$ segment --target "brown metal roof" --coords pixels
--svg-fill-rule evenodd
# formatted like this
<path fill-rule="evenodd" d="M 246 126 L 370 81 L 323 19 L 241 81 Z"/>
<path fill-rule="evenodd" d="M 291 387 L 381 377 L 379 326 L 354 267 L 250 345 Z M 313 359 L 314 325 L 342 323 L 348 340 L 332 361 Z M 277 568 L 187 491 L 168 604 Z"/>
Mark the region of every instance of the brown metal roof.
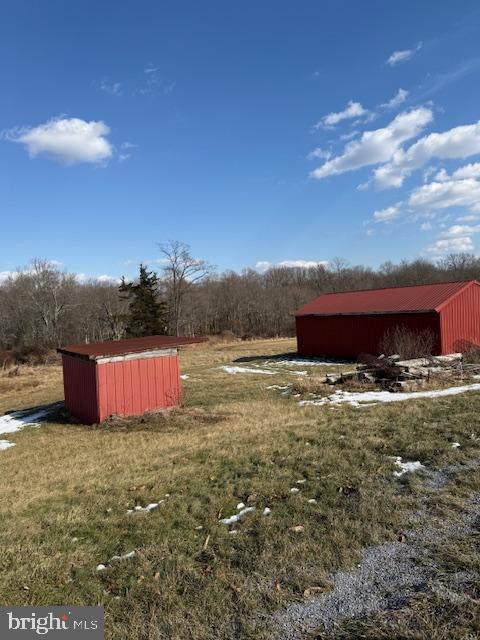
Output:
<path fill-rule="evenodd" d="M 88 359 L 94 359 L 102 357 L 116 356 L 151 351 L 168 349 L 205 341 L 207 338 L 176 337 L 171 336 L 151 336 L 147 337 L 133 338 L 114 341 L 108 341 L 70 345 L 57 349 L 59 353 L 79 356 Z"/>
<path fill-rule="evenodd" d="M 295 316 L 316 315 L 368 314 L 391 313 L 406 313 L 438 311 L 441 306 L 463 289 L 473 283 L 480 284 L 472 279 L 472 281 L 442 283 L 378 289 L 332 293 L 323 295 L 303 306 L 296 312 Z"/>

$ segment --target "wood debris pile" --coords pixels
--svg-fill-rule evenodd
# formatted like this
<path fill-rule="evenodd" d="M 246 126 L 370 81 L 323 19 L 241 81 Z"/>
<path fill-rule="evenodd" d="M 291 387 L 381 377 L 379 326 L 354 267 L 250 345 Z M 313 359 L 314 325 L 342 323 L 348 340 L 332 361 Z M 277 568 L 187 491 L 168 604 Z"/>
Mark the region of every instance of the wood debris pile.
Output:
<path fill-rule="evenodd" d="M 357 365 L 356 369 L 336 374 L 336 373 L 327 374 L 323 383 L 334 385 L 350 382 L 371 383 L 379 386 L 380 388 L 394 392 L 401 391 L 410 391 L 423 386 L 429 381 L 435 378 L 440 379 L 462 380 L 480 374 L 480 364 L 470 364 L 465 362 L 461 353 L 442 356 L 435 356 L 406 360 L 402 360 L 399 355 L 372 357 L 365 357 L 363 363 Z"/>

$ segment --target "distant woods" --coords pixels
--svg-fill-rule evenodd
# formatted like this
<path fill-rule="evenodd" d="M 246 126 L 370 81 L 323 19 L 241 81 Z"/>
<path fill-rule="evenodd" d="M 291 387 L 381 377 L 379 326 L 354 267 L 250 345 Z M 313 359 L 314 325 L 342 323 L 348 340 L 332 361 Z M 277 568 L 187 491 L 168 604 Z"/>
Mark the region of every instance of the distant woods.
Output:
<path fill-rule="evenodd" d="M 48 261 L 36 259 L 0 284 L 0 349 L 19 349 L 27 347 L 53 347 L 68 343 L 104 340 L 151 333 L 209 335 L 230 332 L 241 337 L 294 335 L 294 311 L 305 302 L 323 293 L 340 291 L 480 278 L 480 258 L 467 254 L 455 254 L 435 263 L 424 260 L 404 261 L 399 264 L 385 263 L 376 270 L 365 266 L 353 266 L 341 259 L 334 259 L 327 267 L 320 265 L 311 268 L 289 267 L 273 267 L 262 273 L 252 269 L 246 269 L 240 273 L 230 271 L 219 273 L 205 261 L 192 257 L 189 247 L 179 242 L 170 242 L 160 246 L 159 270 L 142 266 L 136 281 L 117 284 L 109 282 L 83 281 Z"/>

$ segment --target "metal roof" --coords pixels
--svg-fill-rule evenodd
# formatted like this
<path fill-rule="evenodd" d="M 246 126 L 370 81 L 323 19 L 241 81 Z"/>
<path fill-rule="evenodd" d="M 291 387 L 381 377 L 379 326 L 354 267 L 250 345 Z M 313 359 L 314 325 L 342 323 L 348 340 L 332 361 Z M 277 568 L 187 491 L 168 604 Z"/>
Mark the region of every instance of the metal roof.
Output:
<path fill-rule="evenodd" d="M 129 354 L 168 349 L 205 341 L 207 338 L 176 337 L 172 336 L 158 336 L 152 336 L 126 339 L 115 341 L 109 341 L 68 345 L 56 350 L 62 354 L 74 355 L 90 359 L 94 359 L 102 357 L 119 356 Z"/>
<path fill-rule="evenodd" d="M 296 312 L 295 316 L 318 315 L 346 315 L 427 312 L 438 311 L 441 306 L 463 289 L 473 283 L 480 284 L 474 280 L 469 281 L 441 283 L 400 287 L 353 291 L 325 294 L 304 305 Z"/>

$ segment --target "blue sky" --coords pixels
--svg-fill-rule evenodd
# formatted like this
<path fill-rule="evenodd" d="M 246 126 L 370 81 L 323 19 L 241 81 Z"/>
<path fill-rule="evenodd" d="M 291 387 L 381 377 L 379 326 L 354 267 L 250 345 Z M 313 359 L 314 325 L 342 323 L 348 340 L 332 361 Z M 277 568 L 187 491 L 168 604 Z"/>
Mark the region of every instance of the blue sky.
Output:
<path fill-rule="evenodd" d="M 2 82 L 0 109 L 0 195 L 1 235 L 0 272 L 7 272 L 37 256 L 59 261 L 66 269 L 91 276 L 133 274 L 140 259 L 152 263 L 159 255 L 156 244 L 174 238 L 190 244 L 195 255 L 216 264 L 220 270 L 293 261 L 327 261 L 339 255 L 351 262 L 372 265 L 420 256 L 435 258 L 456 251 L 477 252 L 480 240 L 480 8 L 475 1 L 440 2 L 272 1 L 234 3 L 207 1 L 83 2 L 4 0 L 0 25 L 0 66 Z"/>

